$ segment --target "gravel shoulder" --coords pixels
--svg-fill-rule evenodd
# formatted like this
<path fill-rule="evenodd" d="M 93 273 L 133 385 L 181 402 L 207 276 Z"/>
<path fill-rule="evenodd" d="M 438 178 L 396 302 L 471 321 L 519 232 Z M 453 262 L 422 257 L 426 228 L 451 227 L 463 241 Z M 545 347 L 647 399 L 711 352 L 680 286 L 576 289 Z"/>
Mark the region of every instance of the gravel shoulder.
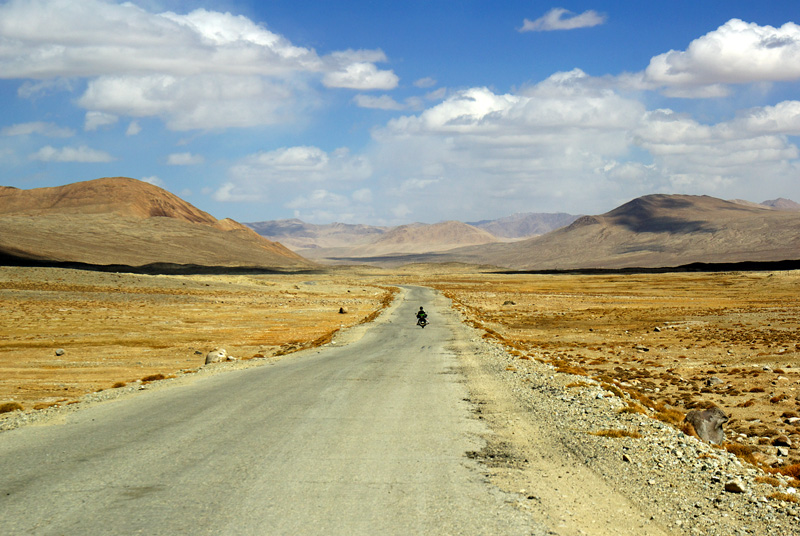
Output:
<path fill-rule="evenodd" d="M 765 474 L 727 452 L 688 436 L 664 423 L 639 414 L 619 413 L 629 403 L 602 388 L 595 380 L 556 372 L 553 366 L 531 360 L 522 361 L 498 344 L 482 338 L 483 333 L 461 322 L 462 335 L 452 345 L 461 360 L 477 418 L 487 422 L 491 430 L 485 449 L 473 455 L 482 461 L 488 478 L 502 490 L 518 494 L 518 507 L 530 511 L 560 535 L 652 534 L 745 535 L 800 534 L 800 507 L 795 503 L 767 498 L 776 492 L 797 493 L 791 488 L 774 486 L 756 481 Z M 641 437 L 610 438 L 591 435 L 602 430 L 625 430 Z M 449 309 L 453 315 L 462 316 L 455 309 Z M 740 492 L 726 491 L 738 487 Z"/>

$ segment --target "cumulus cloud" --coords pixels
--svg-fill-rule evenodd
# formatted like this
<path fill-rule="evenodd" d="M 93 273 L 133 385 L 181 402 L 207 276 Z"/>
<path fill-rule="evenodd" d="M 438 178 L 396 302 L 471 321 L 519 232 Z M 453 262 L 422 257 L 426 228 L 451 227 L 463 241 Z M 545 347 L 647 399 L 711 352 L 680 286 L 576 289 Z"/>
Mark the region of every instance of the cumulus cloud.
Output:
<path fill-rule="evenodd" d="M 85 114 L 84 130 L 89 131 L 94 131 L 101 127 L 113 125 L 113 124 L 117 123 L 119 118 L 115 115 L 102 112 L 90 111 Z"/>
<path fill-rule="evenodd" d="M 395 99 L 388 95 L 375 96 L 358 94 L 354 97 L 353 102 L 358 106 L 362 108 L 389 110 L 401 110 L 406 109 L 406 106 L 396 101 Z"/>
<path fill-rule="evenodd" d="M 167 162 L 168 165 L 178 165 L 182 166 L 203 164 L 205 162 L 205 158 L 201 155 L 193 154 L 189 152 L 185 152 L 183 153 L 175 153 L 168 155 Z"/>
<path fill-rule="evenodd" d="M 523 26 L 519 30 L 520 32 L 541 31 L 570 30 L 597 26 L 603 24 L 606 20 L 606 15 L 597 12 L 593 10 L 588 10 L 580 14 L 575 14 L 563 8 L 553 8 L 543 16 L 533 21 L 525 18 Z"/>
<path fill-rule="evenodd" d="M 116 4 L 100 0 L 11 0 L 0 7 L 0 79 L 29 79 L 20 90 L 20 96 L 33 97 L 51 90 L 72 88 L 67 81 L 87 77 L 88 87 L 77 103 L 92 111 L 136 117 L 157 116 L 167 121 L 169 127 L 178 130 L 257 126 L 290 121 L 306 106 L 299 104 L 316 101 L 310 81 L 317 77 L 325 86 L 362 90 L 396 88 L 398 77 L 391 71 L 378 69 L 375 63 L 387 60 L 382 51 L 340 51 L 320 58 L 314 50 L 299 46 L 245 17 L 198 8 L 187 14 L 149 12 L 131 3 Z"/>
<path fill-rule="evenodd" d="M 142 132 L 142 128 L 137 121 L 131 121 L 128 126 L 126 130 L 126 136 L 133 136 L 137 135 Z"/>
<path fill-rule="evenodd" d="M 46 146 L 30 156 L 31 160 L 36 160 L 44 162 L 69 162 L 92 163 L 101 163 L 114 161 L 114 157 L 105 152 L 93 149 L 84 145 L 77 147 L 65 147 L 58 149 L 51 146 Z"/>
<path fill-rule="evenodd" d="M 142 177 L 141 180 L 143 182 L 148 183 L 161 188 L 166 188 L 164 181 L 157 176 L 150 176 L 148 177 Z"/>
<path fill-rule="evenodd" d="M 300 190 L 308 188 L 319 190 L 319 184 L 358 182 L 370 177 L 372 173 L 372 166 L 365 156 L 353 155 L 345 148 L 329 152 L 313 146 L 294 146 L 268 151 L 263 151 L 246 156 L 232 166 L 228 172 L 228 180 L 215 194 L 215 200 L 236 201 L 264 199 L 270 191 L 291 189 Z"/>
<path fill-rule="evenodd" d="M 69 128 L 59 126 L 53 123 L 43 122 L 28 122 L 13 125 L 0 129 L 0 134 L 4 136 L 26 136 L 35 134 L 49 137 L 60 138 L 67 138 L 75 135 L 75 131 Z"/>
<path fill-rule="evenodd" d="M 685 51 L 672 50 L 654 57 L 641 75 L 642 86 L 650 88 L 663 88 L 672 96 L 699 97 L 719 97 L 727 94 L 726 85 L 759 82 L 787 81 L 800 79 L 800 25 L 790 22 L 778 28 L 732 19 L 717 29 L 691 42 Z"/>

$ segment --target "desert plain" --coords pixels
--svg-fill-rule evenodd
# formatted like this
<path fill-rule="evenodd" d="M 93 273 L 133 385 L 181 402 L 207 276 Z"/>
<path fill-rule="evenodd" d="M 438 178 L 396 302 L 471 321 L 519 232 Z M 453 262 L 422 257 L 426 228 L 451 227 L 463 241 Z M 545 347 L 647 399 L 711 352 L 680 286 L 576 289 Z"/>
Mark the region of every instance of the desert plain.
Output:
<path fill-rule="evenodd" d="M 578 388 L 583 377 L 600 381 L 610 392 L 624 392 L 635 401 L 627 408 L 680 427 L 685 412 L 716 405 L 730 417 L 725 429 L 730 448 L 762 466 L 784 466 L 800 463 L 800 316 L 798 271 L 587 275 L 501 274 L 470 267 L 425 265 L 386 270 L 375 268 L 337 268 L 313 273 L 241 275 L 144 275 L 49 268 L 0 267 L 0 302 L 4 305 L 0 346 L 0 404 L 29 411 L 74 403 L 83 395 L 136 382 L 193 373 L 204 366 L 206 353 L 221 347 L 237 359 L 267 362 L 302 348 L 329 343 L 334 332 L 368 321 L 392 300 L 396 285 L 421 285 L 439 289 L 482 335 L 503 345 L 518 359 L 508 372 L 522 371 L 534 361 L 551 364 L 553 373 L 573 374 Z"/>

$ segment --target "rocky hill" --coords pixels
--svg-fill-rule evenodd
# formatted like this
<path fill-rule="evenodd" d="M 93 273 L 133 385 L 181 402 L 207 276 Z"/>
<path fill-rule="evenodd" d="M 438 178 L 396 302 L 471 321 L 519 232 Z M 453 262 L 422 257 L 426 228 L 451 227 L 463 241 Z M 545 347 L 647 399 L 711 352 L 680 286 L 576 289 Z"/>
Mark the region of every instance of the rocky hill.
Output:
<path fill-rule="evenodd" d="M 477 222 L 469 222 L 469 224 L 489 232 L 495 236 L 501 238 L 515 239 L 531 237 L 544 234 L 568 225 L 580 217 L 575 215 L 563 213 L 520 213 L 494 220 L 485 220 Z"/>
<path fill-rule="evenodd" d="M 367 244 L 377 239 L 386 232 L 389 228 L 357 224 L 350 224 L 336 223 L 321 225 L 306 223 L 298 219 L 289 219 L 250 223 L 245 224 L 269 240 L 276 241 L 296 251 L 299 250 L 321 248 L 333 248 Z"/>
<path fill-rule="evenodd" d="M 312 263 L 281 245 L 265 239 L 247 227 L 229 219 L 219 220 L 161 188 L 131 178 L 115 177 L 75 183 L 59 187 L 25 190 L 0 186 L 0 256 L 7 262 L 27 261 L 83 263 L 93 265 L 113 265 L 142 266 L 155 264 L 192 265 L 211 267 L 247 267 L 269 269 L 295 269 L 312 267 Z"/>
<path fill-rule="evenodd" d="M 764 206 L 737 203 L 706 196 L 672 195 L 650 195 L 635 199 L 603 215 L 581 217 L 569 226 L 536 238 L 508 244 L 493 244 L 480 247 L 461 248 L 436 257 L 436 261 L 468 262 L 478 264 L 488 264 L 520 270 L 646 267 L 660 267 L 675 266 L 697 262 L 714 263 L 793 260 L 800 259 L 800 212 L 787 210 L 777 210 Z M 426 261 L 420 257 L 414 261 Z"/>

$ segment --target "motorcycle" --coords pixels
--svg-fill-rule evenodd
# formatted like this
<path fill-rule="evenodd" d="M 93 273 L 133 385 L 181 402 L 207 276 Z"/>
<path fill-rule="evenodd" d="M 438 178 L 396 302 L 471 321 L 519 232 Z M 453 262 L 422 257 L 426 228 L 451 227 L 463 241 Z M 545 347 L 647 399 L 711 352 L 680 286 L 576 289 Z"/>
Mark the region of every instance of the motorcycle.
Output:
<path fill-rule="evenodd" d="M 424 317 L 420 317 L 417 323 L 417 326 L 418 324 L 421 328 L 425 329 L 424 328 L 428 323 L 427 319 Z"/>

